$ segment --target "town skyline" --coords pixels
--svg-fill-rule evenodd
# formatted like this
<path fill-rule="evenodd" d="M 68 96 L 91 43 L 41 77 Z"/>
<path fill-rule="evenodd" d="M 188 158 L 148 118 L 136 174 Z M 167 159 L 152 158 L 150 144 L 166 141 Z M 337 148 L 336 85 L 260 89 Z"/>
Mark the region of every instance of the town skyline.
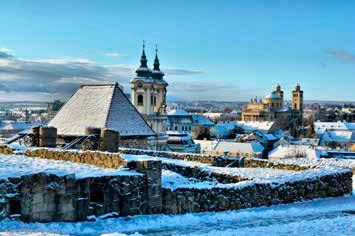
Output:
<path fill-rule="evenodd" d="M 3 34 L 0 40 L 0 101 L 51 101 L 58 98 L 65 100 L 82 84 L 108 82 L 118 82 L 124 85 L 125 92 L 129 91 L 128 83 L 134 76 L 134 71 L 139 65 L 142 41 L 146 39 L 146 49 L 149 67 L 152 67 L 155 54 L 155 45 L 158 44 L 161 67 L 169 84 L 168 96 L 174 100 L 203 101 L 209 100 L 220 101 L 248 101 L 256 96 L 260 98 L 272 91 L 276 84 L 280 84 L 284 91 L 286 100 L 290 99 L 290 91 L 299 83 L 306 92 L 305 100 L 355 101 L 355 97 L 352 86 L 344 86 L 354 84 L 355 61 L 354 46 L 355 33 L 347 30 L 355 18 L 351 11 L 351 3 L 335 4 L 323 1 L 288 3 L 274 1 L 269 4 L 235 2 L 222 5 L 223 11 L 216 11 L 218 6 L 216 2 L 206 1 L 203 5 L 198 1 L 191 3 L 188 8 L 182 3 L 167 3 L 156 1 L 148 5 L 140 1 L 129 3 L 110 2 L 110 6 L 94 1 L 86 5 L 82 1 L 49 4 L 45 2 L 15 1 L 4 4 L 4 12 L 0 17 L 3 22 L 11 21 L 11 27 L 1 24 L 0 29 Z M 198 17 L 192 14 L 199 9 Z M 271 24 L 277 20 L 279 24 Z"/>

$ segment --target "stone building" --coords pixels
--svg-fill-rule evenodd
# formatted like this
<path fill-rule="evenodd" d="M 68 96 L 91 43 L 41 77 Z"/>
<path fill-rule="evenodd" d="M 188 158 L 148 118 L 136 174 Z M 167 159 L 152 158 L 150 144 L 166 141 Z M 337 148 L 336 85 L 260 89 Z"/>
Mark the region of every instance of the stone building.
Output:
<path fill-rule="evenodd" d="M 150 141 L 150 137 L 154 137 L 155 133 L 125 95 L 117 83 L 111 84 L 82 85 L 50 122 L 48 125 L 57 128 L 58 136 L 66 141 L 70 141 L 86 134 L 86 129 L 92 127 L 99 128 L 103 128 L 119 132 L 120 136 L 120 146 L 126 147 L 145 148 L 152 148 Z"/>
<path fill-rule="evenodd" d="M 145 46 L 143 43 L 143 49 L 140 61 L 140 65 L 136 72 L 136 77 L 132 79 L 130 83 L 131 87 L 131 101 L 132 103 L 144 118 L 157 135 L 156 137 L 157 149 L 164 150 L 166 145 L 167 139 L 166 132 L 167 128 L 166 105 L 166 96 L 168 83 L 164 79 L 164 73 L 160 69 L 160 63 L 158 57 L 158 52 L 157 48 L 152 71 L 147 64 L 147 58 L 145 52 Z"/>
<path fill-rule="evenodd" d="M 191 133 L 191 132 L 195 126 L 202 126 L 208 129 L 209 129 L 214 126 L 214 122 L 213 122 L 208 118 L 200 114 L 191 114 L 184 110 L 179 108 L 174 109 L 170 110 L 167 113 L 168 121 L 167 130 L 170 131 L 174 131 L 184 133 Z"/>
<path fill-rule="evenodd" d="M 295 117 L 302 117 L 303 107 L 303 92 L 300 87 L 300 85 L 295 86 L 297 87 L 292 92 L 292 107 L 285 106 L 284 101 L 284 93 L 282 90 L 280 84 L 273 91 L 262 100 L 252 99 L 251 102 L 247 104 L 245 108 L 242 112 L 242 121 L 275 121 L 279 119 L 291 119 Z"/>

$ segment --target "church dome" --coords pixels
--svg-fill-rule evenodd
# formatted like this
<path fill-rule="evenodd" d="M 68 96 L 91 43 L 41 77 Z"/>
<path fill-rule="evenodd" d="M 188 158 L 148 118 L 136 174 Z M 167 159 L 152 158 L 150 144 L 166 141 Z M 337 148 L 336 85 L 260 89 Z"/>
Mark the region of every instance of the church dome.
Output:
<path fill-rule="evenodd" d="M 274 91 L 273 92 L 266 96 L 265 99 L 282 99 L 281 96 Z"/>
<path fill-rule="evenodd" d="M 189 113 L 184 110 L 180 109 L 172 109 L 174 110 L 170 110 L 166 113 L 169 115 L 180 116 L 186 116 L 190 115 Z"/>

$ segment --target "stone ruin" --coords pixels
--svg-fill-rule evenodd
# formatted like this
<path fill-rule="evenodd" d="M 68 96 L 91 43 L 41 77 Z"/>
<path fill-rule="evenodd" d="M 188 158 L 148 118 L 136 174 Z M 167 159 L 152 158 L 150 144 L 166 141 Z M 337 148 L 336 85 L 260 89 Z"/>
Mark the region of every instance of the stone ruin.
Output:
<path fill-rule="evenodd" d="M 120 139 L 119 132 L 109 129 L 105 128 L 87 127 L 85 131 L 85 135 L 80 137 L 62 137 L 57 135 L 57 129 L 54 127 L 42 126 L 38 126 L 32 128 L 26 139 L 25 143 L 30 147 L 47 147 L 54 148 L 61 145 L 65 148 L 88 150 L 95 150 L 113 152 L 117 152 L 119 147 Z"/>
<path fill-rule="evenodd" d="M 0 180 L 0 206 L 1 218 L 16 218 L 27 222 L 76 221 L 85 221 L 94 216 L 103 218 L 142 214 L 178 214 L 192 212 L 222 211 L 295 202 L 310 199 L 341 196 L 352 193 L 352 171 L 343 169 L 319 169 L 287 164 L 279 165 L 264 160 L 252 159 L 241 160 L 237 162 L 238 167 L 257 168 L 264 167 L 299 171 L 300 174 L 290 181 L 282 178 L 271 181 L 255 181 L 252 177 L 235 175 L 225 172 L 220 172 L 208 162 L 215 163 L 212 158 L 201 166 L 196 160 L 204 158 L 200 155 L 180 154 L 171 153 L 164 156 L 162 151 L 153 157 L 138 155 L 128 159 L 125 155 L 142 154 L 149 151 L 126 149 L 123 153 L 114 153 L 94 151 L 60 151 L 48 148 L 32 148 L 25 151 L 24 155 L 30 158 L 38 158 L 81 163 L 107 168 L 126 168 L 127 172 L 117 175 L 90 176 L 83 178 L 78 178 L 74 175 L 56 175 L 44 172 L 18 176 Z M 212 187 L 194 187 L 195 185 L 172 188 L 162 185 L 162 169 L 172 171 L 197 182 L 197 186 L 201 183 L 211 182 L 215 183 Z M 11 153 L 11 147 L 0 147 L 0 152 Z M 185 164 L 190 162 L 183 159 L 195 160 L 196 165 Z"/>
<path fill-rule="evenodd" d="M 89 216 L 101 216 L 107 214 L 111 216 L 123 216 L 127 215 L 160 213 L 162 209 L 161 166 L 161 162 L 148 160 L 140 160 L 130 164 L 131 168 L 131 172 L 126 172 L 119 175 L 77 178 L 73 174 L 61 176 L 44 172 L 8 178 L 0 180 L 0 204 L 1 218 L 11 217 L 19 219 L 26 222 L 77 221 L 83 221 L 88 220 Z"/>

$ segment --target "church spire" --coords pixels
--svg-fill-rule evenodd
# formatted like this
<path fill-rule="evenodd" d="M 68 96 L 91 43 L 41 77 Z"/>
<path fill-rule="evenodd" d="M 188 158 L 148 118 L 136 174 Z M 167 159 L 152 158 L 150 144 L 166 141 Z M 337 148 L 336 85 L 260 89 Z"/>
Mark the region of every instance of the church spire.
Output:
<path fill-rule="evenodd" d="M 151 70 L 148 68 L 147 63 L 147 58 L 145 52 L 145 42 L 143 39 L 142 53 L 140 61 L 140 65 L 138 69 L 136 71 L 137 77 L 151 77 Z"/>
<path fill-rule="evenodd" d="M 158 57 L 158 47 L 156 44 L 156 49 L 155 50 L 156 54 L 155 57 L 153 70 L 155 70 L 159 71 L 160 70 L 159 66 L 160 68 L 160 63 Z"/>
<path fill-rule="evenodd" d="M 145 42 L 143 39 L 143 48 L 141 57 L 140 61 L 141 63 L 140 67 L 148 68 L 147 67 L 147 59 L 145 53 Z"/>
<path fill-rule="evenodd" d="M 156 52 L 154 63 L 153 65 L 152 76 L 155 80 L 156 79 L 160 80 L 163 79 L 164 74 L 161 70 L 160 72 L 160 64 L 158 56 L 158 46 L 156 45 L 155 53 Z"/>

